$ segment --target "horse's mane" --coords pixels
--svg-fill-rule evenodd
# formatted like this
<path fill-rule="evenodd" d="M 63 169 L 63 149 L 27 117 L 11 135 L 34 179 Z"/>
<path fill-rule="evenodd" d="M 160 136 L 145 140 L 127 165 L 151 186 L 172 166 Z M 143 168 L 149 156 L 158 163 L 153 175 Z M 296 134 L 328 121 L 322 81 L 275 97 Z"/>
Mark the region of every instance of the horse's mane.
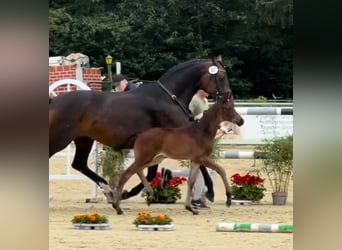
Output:
<path fill-rule="evenodd" d="M 178 72 L 190 67 L 193 65 L 198 63 L 199 62 L 203 62 L 209 60 L 207 59 L 192 59 L 190 60 L 185 62 L 181 64 L 176 65 L 169 69 L 161 78 L 162 79 L 167 78 L 172 75 L 176 75 L 177 73 Z"/>

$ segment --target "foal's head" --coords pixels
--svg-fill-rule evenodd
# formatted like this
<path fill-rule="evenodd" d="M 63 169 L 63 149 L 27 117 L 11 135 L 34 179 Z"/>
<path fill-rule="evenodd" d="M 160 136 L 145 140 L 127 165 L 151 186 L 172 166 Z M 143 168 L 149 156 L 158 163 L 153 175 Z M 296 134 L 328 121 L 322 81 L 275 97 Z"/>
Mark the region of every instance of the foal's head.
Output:
<path fill-rule="evenodd" d="M 238 125 L 238 126 L 242 126 L 244 122 L 243 118 L 240 115 L 235 109 L 234 103 L 234 99 L 232 91 L 229 88 L 229 91 L 218 98 L 216 106 L 217 105 L 219 105 L 222 111 L 219 115 L 222 121 L 229 121 L 234 123 Z"/>

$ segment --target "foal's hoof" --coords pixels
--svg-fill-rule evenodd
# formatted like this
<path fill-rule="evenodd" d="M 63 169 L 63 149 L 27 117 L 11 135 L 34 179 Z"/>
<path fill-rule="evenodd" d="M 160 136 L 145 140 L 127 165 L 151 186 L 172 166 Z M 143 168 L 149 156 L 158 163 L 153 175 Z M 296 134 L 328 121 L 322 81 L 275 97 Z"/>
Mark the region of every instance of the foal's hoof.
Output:
<path fill-rule="evenodd" d="M 189 211 L 193 213 L 193 215 L 197 215 L 200 213 L 196 210 L 195 210 L 190 206 L 185 206 L 185 208 Z"/>
<path fill-rule="evenodd" d="M 123 213 L 123 212 L 121 208 L 117 206 L 113 203 L 112 202 L 112 207 L 116 210 L 118 215 L 124 214 Z"/>
<path fill-rule="evenodd" d="M 226 203 L 227 207 L 230 207 L 232 202 L 232 197 L 231 193 L 227 193 L 226 196 L 227 200 Z"/>

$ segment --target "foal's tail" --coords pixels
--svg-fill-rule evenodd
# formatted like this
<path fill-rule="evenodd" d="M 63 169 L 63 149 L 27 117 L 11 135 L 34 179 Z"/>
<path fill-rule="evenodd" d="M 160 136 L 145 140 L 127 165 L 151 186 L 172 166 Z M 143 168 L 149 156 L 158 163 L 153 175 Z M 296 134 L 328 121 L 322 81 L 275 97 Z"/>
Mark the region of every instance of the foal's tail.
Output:
<path fill-rule="evenodd" d="M 133 142 L 133 138 L 135 140 L 139 133 L 140 132 L 136 132 L 136 133 L 131 134 L 123 138 L 116 143 L 113 147 L 114 150 L 117 151 L 121 149 L 130 142 L 134 143 Z"/>

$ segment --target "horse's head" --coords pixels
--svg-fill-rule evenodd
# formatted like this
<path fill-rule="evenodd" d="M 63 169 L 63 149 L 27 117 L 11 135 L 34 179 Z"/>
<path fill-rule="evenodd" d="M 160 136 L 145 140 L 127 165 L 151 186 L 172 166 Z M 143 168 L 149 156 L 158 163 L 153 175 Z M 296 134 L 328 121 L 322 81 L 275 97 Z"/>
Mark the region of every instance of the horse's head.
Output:
<path fill-rule="evenodd" d="M 205 72 L 201 78 L 200 79 L 200 88 L 203 89 L 211 95 L 211 96 L 216 98 L 224 93 L 228 92 L 230 89 L 229 83 L 225 68 L 221 61 L 217 60 L 217 58 L 213 58 L 210 62 L 205 65 Z"/>
<path fill-rule="evenodd" d="M 222 107 L 221 118 L 224 121 L 229 121 L 234 123 L 238 125 L 238 126 L 242 126 L 244 122 L 243 118 L 240 115 L 236 110 L 235 107 L 234 103 L 234 99 L 232 91 L 229 88 L 228 92 L 224 93 L 223 95 L 219 97 L 217 101 L 217 105 L 219 105 Z"/>

